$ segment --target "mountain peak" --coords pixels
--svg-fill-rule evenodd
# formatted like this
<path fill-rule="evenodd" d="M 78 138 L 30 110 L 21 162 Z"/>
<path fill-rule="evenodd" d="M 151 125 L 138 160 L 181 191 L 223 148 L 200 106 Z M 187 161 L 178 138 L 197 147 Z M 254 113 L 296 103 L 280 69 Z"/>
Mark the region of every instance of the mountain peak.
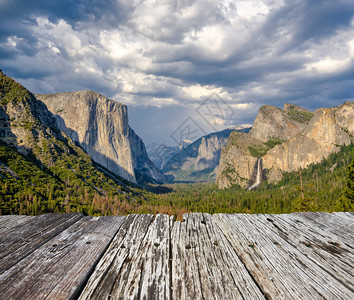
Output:
<path fill-rule="evenodd" d="M 78 101 L 83 100 L 87 101 L 91 100 L 98 101 L 102 101 L 116 105 L 125 106 L 127 106 L 115 100 L 109 98 L 97 92 L 90 90 L 80 90 L 82 91 L 68 92 L 64 92 L 52 94 L 38 94 L 34 95 L 39 99 L 47 100 L 45 99 L 56 101 L 57 97 L 66 101 Z"/>
<path fill-rule="evenodd" d="M 218 186 L 224 188 L 236 184 L 245 187 L 253 182 L 256 169 L 258 175 L 258 162 L 265 173 L 266 179 L 270 182 L 278 182 L 282 177 L 284 172 L 291 172 L 305 168 L 311 164 L 320 162 L 323 158 L 327 158 L 330 153 L 339 151 L 339 145 L 348 145 L 353 143 L 354 124 L 353 120 L 354 102 L 347 102 L 337 107 L 317 109 L 314 113 L 296 105 L 285 104 L 283 109 L 267 105 L 261 108 L 249 136 L 248 134 L 232 133 L 226 146 L 221 153 L 217 180 Z M 256 158 L 262 158 L 260 163 Z"/>
<path fill-rule="evenodd" d="M 300 106 L 294 104 L 286 103 L 284 105 L 284 111 L 287 111 L 288 112 L 292 110 L 296 110 L 304 112 L 304 111 L 308 112 L 312 112 L 311 111 L 304 108 Z"/>
<path fill-rule="evenodd" d="M 83 149 L 97 162 L 112 172 L 132 182 L 137 182 L 141 183 L 150 182 L 163 182 L 164 179 L 162 175 L 149 159 L 143 142 L 130 127 L 128 123 L 128 117 L 127 106 L 108 98 L 103 95 L 93 91 L 87 91 L 70 92 L 45 95 L 36 95 L 37 99 L 41 100 L 55 116 L 59 129 L 66 133 L 71 139 L 80 144 Z"/>
<path fill-rule="evenodd" d="M 260 108 L 252 129 L 250 132 L 252 136 L 264 142 L 266 142 L 272 139 L 289 140 L 293 136 L 299 133 L 304 129 L 311 119 L 314 113 L 296 105 L 287 103 L 284 105 L 284 109 L 269 105 L 265 105 Z"/>
<path fill-rule="evenodd" d="M 1 78 L 0 87 L 0 92 L 1 104 L 5 105 L 10 102 L 14 102 L 16 103 L 21 100 L 27 98 L 33 97 L 33 95 L 25 88 L 19 83 L 14 80 L 10 77 L 6 76 L 2 71 L 0 74 Z"/>
<path fill-rule="evenodd" d="M 2 192 L 4 186 L 11 186 L 7 191 L 6 202 L 1 203 L 0 214 L 5 213 L 34 214 L 50 212 L 82 212 L 86 214 L 93 214 L 100 210 L 102 214 L 117 214 L 118 202 L 122 199 L 131 199 L 135 192 L 121 178 L 94 162 L 88 154 L 57 128 L 56 119 L 43 102 L 37 100 L 35 96 L 21 85 L 11 78 L 1 74 L 0 81 L 0 189 Z M 114 201 L 118 201 L 115 205 L 103 206 L 97 202 L 100 196 L 105 196 L 105 200 L 109 195 L 114 195 Z M 63 204 L 63 199 L 70 196 L 70 200 Z M 1 194 L 0 198 L 4 199 Z M 129 191 L 129 195 L 125 194 Z"/>

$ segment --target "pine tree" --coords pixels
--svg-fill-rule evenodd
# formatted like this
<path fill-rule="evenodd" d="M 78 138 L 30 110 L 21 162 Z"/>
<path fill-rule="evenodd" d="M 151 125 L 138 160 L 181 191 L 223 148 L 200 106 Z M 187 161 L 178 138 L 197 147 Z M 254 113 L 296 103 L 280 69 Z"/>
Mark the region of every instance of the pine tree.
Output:
<path fill-rule="evenodd" d="M 353 211 L 354 209 L 354 157 L 348 167 L 348 172 L 346 184 L 344 188 L 342 196 L 339 198 L 336 204 L 335 209 L 337 211 Z"/>

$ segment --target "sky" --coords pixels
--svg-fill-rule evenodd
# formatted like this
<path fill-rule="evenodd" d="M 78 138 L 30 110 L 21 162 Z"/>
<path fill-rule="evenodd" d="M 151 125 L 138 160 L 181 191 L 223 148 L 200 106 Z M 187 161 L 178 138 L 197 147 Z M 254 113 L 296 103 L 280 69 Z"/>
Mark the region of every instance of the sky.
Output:
<path fill-rule="evenodd" d="M 312 110 L 322 107 L 334 106 L 354 99 L 354 0 L 234 0 L 198 0 L 194 1 L 184 0 L 60 0 L 0 0 L 0 68 L 6 74 L 14 78 L 34 93 L 51 93 L 84 90 L 93 90 L 127 105 L 130 125 L 146 144 L 163 142 L 172 145 L 177 144 L 183 139 L 193 139 L 208 133 L 237 125 L 252 124 L 260 106 L 267 104 L 281 107 L 286 103 L 293 103 Z"/>

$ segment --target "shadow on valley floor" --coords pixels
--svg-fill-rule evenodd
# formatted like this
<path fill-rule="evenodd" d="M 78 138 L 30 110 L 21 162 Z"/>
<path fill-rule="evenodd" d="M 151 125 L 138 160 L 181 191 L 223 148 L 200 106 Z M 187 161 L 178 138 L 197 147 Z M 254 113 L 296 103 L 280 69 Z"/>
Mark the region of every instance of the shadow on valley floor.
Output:
<path fill-rule="evenodd" d="M 146 191 L 156 194 L 165 194 L 170 193 L 175 191 L 171 188 L 164 185 L 159 185 L 153 186 L 151 185 L 143 186 L 138 185 L 136 186 Z"/>
<path fill-rule="evenodd" d="M 178 181 L 178 180 L 176 181 L 175 181 L 171 183 L 169 183 L 169 185 L 178 184 L 189 184 L 204 183 L 212 183 L 214 182 L 208 181 L 186 181 L 188 180 L 184 181 L 180 181 L 182 180 Z"/>

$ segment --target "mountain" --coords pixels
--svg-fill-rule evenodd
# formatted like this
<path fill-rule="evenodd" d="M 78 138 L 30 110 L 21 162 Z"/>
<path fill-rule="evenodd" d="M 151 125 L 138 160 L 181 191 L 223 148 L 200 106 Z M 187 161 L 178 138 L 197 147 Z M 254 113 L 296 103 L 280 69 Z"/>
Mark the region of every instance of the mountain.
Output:
<path fill-rule="evenodd" d="M 234 130 L 226 129 L 225 130 L 209 134 L 200 138 L 177 153 L 167 162 L 162 170 L 166 176 L 176 181 L 210 181 L 215 179 L 216 173 L 216 169 L 219 163 L 221 149 L 226 145 L 229 135 Z M 250 129 L 242 129 L 246 131 Z"/>
<path fill-rule="evenodd" d="M 164 182 L 164 177 L 149 158 L 142 140 L 130 127 L 128 123 L 128 119 L 127 106 L 106 97 L 98 93 L 90 91 L 80 91 L 71 93 L 61 93 L 46 95 L 36 95 L 36 98 L 44 103 L 55 117 L 58 128 L 67 134 L 70 138 L 76 142 L 98 163 L 102 165 L 112 172 L 132 182 L 145 183 L 149 182 L 160 183 Z"/>
<path fill-rule="evenodd" d="M 254 122 L 254 124 L 250 132 L 250 135 L 264 142 L 274 139 L 286 141 L 303 130 L 304 130 L 307 125 L 313 116 L 313 112 L 307 110 L 296 105 L 290 104 L 284 104 L 284 109 L 268 105 L 262 106 L 259 110 L 258 114 Z"/>
<path fill-rule="evenodd" d="M 316 110 L 315 114 L 306 128 L 301 133 L 294 136 L 288 141 L 276 146 L 268 152 L 263 158 L 263 167 L 269 171 L 269 181 L 278 181 L 281 177 L 281 172 L 290 172 L 305 168 L 311 164 L 319 162 L 324 158 L 328 157 L 330 153 L 339 151 L 340 145 L 348 145 L 354 142 L 354 102 L 346 102 L 340 106 L 329 108 L 323 108 Z"/>
<path fill-rule="evenodd" d="M 286 104 L 283 110 L 272 106 L 261 107 L 254 126 L 248 135 L 239 135 L 234 133 L 221 153 L 220 163 L 217 176 L 217 183 L 220 188 L 225 188 L 235 184 L 245 188 L 254 182 L 257 159 L 261 157 L 262 179 L 266 179 L 270 182 L 277 182 L 283 177 L 282 172 L 292 172 L 316 163 L 329 156 L 330 153 L 339 151 L 341 145 L 346 145 L 353 143 L 354 127 L 354 102 L 345 102 L 344 104 L 336 107 L 318 109 L 313 113 L 294 105 Z"/>
<path fill-rule="evenodd" d="M 18 213 L 33 214 L 56 211 L 79 212 L 94 214 L 99 212 L 104 213 L 116 213 L 120 202 L 132 199 L 136 195 L 141 196 L 141 192 L 135 188 L 131 188 L 125 180 L 111 173 L 102 166 L 95 163 L 88 154 L 64 133 L 58 129 L 56 120 L 46 106 L 24 87 L 0 71 L 0 209 L 0 213 Z"/>
<path fill-rule="evenodd" d="M 254 173 L 254 169 L 257 159 L 251 150 L 263 146 L 263 142 L 253 137 L 250 134 L 234 131 L 230 135 L 230 136 L 225 147 L 221 149 L 220 159 L 217 176 L 217 183 L 220 188 L 225 188 L 235 184 L 237 184 L 244 188 L 248 186 L 251 179 Z"/>
<path fill-rule="evenodd" d="M 161 170 L 165 167 L 167 163 L 176 153 L 180 151 L 180 148 L 176 146 L 169 146 L 165 144 L 152 143 L 146 147 L 147 152 L 149 157 L 156 167 Z"/>
<path fill-rule="evenodd" d="M 180 144 L 178 146 L 179 149 L 184 149 L 193 143 L 193 141 L 187 139 L 183 139 L 185 140 L 182 140 Z"/>

